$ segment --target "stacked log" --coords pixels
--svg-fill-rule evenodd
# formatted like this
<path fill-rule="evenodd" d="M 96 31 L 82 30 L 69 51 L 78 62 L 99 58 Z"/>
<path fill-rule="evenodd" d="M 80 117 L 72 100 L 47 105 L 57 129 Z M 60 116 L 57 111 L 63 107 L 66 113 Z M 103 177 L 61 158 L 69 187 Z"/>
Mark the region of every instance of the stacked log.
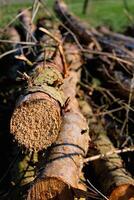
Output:
<path fill-rule="evenodd" d="M 40 62 L 35 66 L 33 71 L 30 76 L 32 77 L 28 80 L 28 84 L 24 91 L 24 94 L 21 95 L 17 102 L 16 107 L 14 111 L 11 119 L 10 128 L 11 132 L 15 137 L 19 144 L 20 144 L 30 151 L 39 151 L 45 149 L 53 143 L 57 138 L 59 133 L 61 122 L 61 113 L 62 107 L 64 103 L 64 98 L 60 87 L 63 81 L 63 73 L 61 54 L 57 52 L 55 56 L 54 55 L 58 48 L 55 40 L 50 38 L 46 37 L 49 46 L 51 47 L 52 41 L 55 46 L 51 51 L 46 49 L 45 52 L 45 60 Z"/>
<path fill-rule="evenodd" d="M 65 106 L 63 115 L 63 119 L 59 136 L 57 140 L 53 145 L 50 151 L 50 155 L 48 157 L 47 162 L 44 168 L 42 169 L 37 178 L 31 187 L 28 193 L 28 200 L 35 200 L 39 199 L 41 200 L 54 198 L 55 199 L 74 199 L 74 194 L 77 195 L 78 191 L 82 191 L 86 191 L 85 186 L 81 183 L 80 179 L 83 177 L 82 173 L 83 163 L 83 159 L 87 153 L 89 140 L 88 132 L 88 128 L 86 120 L 81 113 L 79 109 L 78 102 L 76 98 L 76 86 L 78 81 L 80 77 L 80 72 L 79 68 L 81 67 L 82 61 L 79 55 L 79 50 L 75 44 L 65 43 L 64 50 L 65 48 L 65 55 L 67 55 L 68 64 L 71 60 L 70 70 L 68 76 L 64 81 L 62 87 L 65 97 L 70 100 Z M 72 53 L 68 53 L 72 50 L 74 51 L 74 56 Z M 80 194 L 82 195 L 84 193 L 80 192 Z"/>
<path fill-rule="evenodd" d="M 2 35 L 2 39 L 10 44 L 9 46 L 1 42 L 0 45 L 2 68 L 0 78 L 0 86 L 3 90 L 0 94 L 0 98 L 3 102 L 0 108 L 0 113 L 3 109 L 4 101 L 10 109 L 6 120 L 2 119 L 6 124 L 7 128 L 11 133 L 10 144 L 12 148 L 10 157 L 14 159 L 14 163 L 10 164 L 7 172 L 3 175 L 2 180 L 10 174 L 8 178 L 11 191 L 10 190 L 1 198 L 14 199 L 41 200 L 58 199 L 65 200 L 97 198 L 101 195 L 103 198 L 113 200 L 130 200 L 134 199 L 134 188 L 133 171 L 128 172 L 130 168 L 125 164 L 134 162 L 125 160 L 128 154 L 119 156 L 116 147 L 120 148 L 126 146 L 129 151 L 128 144 L 133 142 L 133 136 L 132 132 L 133 122 L 134 83 L 133 66 L 133 49 L 133 38 L 114 33 L 103 27 L 98 29 L 89 28 L 76 17 L 68 11 L 66 4 L 61 0 L 56 0 L 54 7 L 55 12 L 60 19 L 62 23 L 52 22 L 50 16 L 39 19 L 36 26 L 33 23 L 33 16 L 29 10 L 20 10 L 19 15 L 20 24 L 7 30 L 5 39 Z M 94 191 L 89 187 L 90 177 L 95 181 L 95 186 L 99 188 Z M 109 122 L 113 132 L 109 132 Z M 5 52 L 6 48 L 12 52 Z M 28 44 L 25 50 L 24 44 Z M 12 138 L 15 139 L 15 143 L 12 142 Z"/>

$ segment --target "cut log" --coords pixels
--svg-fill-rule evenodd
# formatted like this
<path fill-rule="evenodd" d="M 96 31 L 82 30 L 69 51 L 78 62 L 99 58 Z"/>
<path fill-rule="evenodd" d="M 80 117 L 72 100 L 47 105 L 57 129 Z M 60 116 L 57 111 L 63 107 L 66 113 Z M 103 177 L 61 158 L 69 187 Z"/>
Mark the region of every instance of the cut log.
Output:
<path fill-rule="evenodd" d="M 122 35 L 124 34 L 116 33 L 111 31 L 105 27 L 101 27 L 99 30 L 104 36 L 115 41 L 120 43 L 120 44 L 125 46 L 126 47 L 130 49 L 133 49 L 134 47 L 134 39 L 133 37 Z"/>
<path fill-rule="evenodd" d="M 61 0 L 56 0 L 55 2 L 54 9 L 58 17 L 59 17 L 66 27 L 68 27 L 83 43 L 87 44 L 92 41 L 91 38 L 93 35 L 91 31 L 87 28 L 87 26 L 78 19 L 71 13 L 71 15 L 67 8 L 66 4 Z"/>
<path fill-rule="evenodd" d="M 11 27 L 7 28 L 3 33 L 3 30 L 0 30 L 0 40 L 7 40 L 5 41 L 9 40 L 13 42 L 9 44 L 9 43 L 4 42 L 0 41 L 0 52 L 1 54 L 9 50 L 13 49 L 16 45 L 16 43 L 20 41 L 20 37 L 18 33 L 14 27 Z M 15 42 L 15 44 L 12 43 Z"/>
<path fill-rule="evenodd" d="M 123 162 L 120 156 L 115 153 L 112 154 L 112 155 L 104 157 L 103 159 L 99 159 L 95 161 L 93 161 L 93 168 L 94 166 L 95 173 L 98 179 L 102 190 L 104 194 L 108 196 L 110 200 L 130 200 L 134 199 L 134 181 L 130 175 L 125 169 L 123 165 Z M 110 141 L 107 136 L 102 133 L 101 135 L 98 135 L 94 141 L 95 146 L 94 150 L 90 149 L 89 150 L 90 155 L 95 155 L 99 153 L 100 154 L 104 155 L 108 152 L 113 151 L 113 153 L 115 149 Z"/>
<path fill-rule="evenodd" d="M 47 163 L 31 187 L 28 193 L 28 200 L 42 200 L 57 199 L 72 200 L 74 199 L 74 195 L 73 191 L 78 190 L 76 189 L 83 190 L 87 189 L 82 184 L 80 180 L 82 176 L 83 158 L 86 154 L 88 147 L 89 138 L 88 133 L 88 128 L 86 120 L 80 112 L 77 101 L 75 97 L 76 93 L 76 85 L 79 77 L 79 73 L 74 71 L 70 71 L 68 78 L 65 79 L 63 86 L 63 90 L 66 97 L 70 99 L 64 113 L 63 120 L 60 133 L 58 138 L 56 142 L 52 147 Z"/>
<path fill-rule="evenodd" d="M 51 153 L 45 168 L 30 190 L 28 196 L 28 200 L 42 200 L 54 198 L 59 199 L 73 199 L 73 195 L 71 192 L 71 188 L 80 189 L 80 184 L 81 170 L 83 166 L 83 157 L 86 154 L 88 146 L 87 125 L 85 119 L 78 110 L 76 103 L 78 103 L 74 100 L 70 100 L 69 106 L 70 110 L 64 114 L 64 116 L 61 131 L 57 141 L 52 148 Z M 67 81 L 69 88 L 72 88 L 70 84 L 71 79 L 75 80 L 72 75 Z"/>
<path fill-rule="evenodd" d="M 27 88 L 18 101 L 15 109 L 11 119 L 10 128 L 11 132 L 14 136 L 18 143 L 22 145 L 27 149 L 31 151 L 37 151 L 45 149 L 53 143 L 57 138 L 59 133 L 61 122 L 61 110 L 64 103 L 64 99 L 63 94 L 60 87 L 63 81 L 64 68 L 61 56 L 58 49 L 58 45 L 54 39 L 49 36 L 48 43 L 50 47 L 45 49 L 45 58 L 43 57 L 41 58 L 46 59 L 42 62 L 39 62 L 38 64 L 30 75 L 31 77 Z M 56 45 L 50 51 L 52 42 Z"/>
<path fill-rule="evenodd" d="M 92 30 L 91 30 L 82 24 L 77 18 L 73 16 L 73 14 L 68 11 L 66 4 L 61 0 L 57 0 L 55 4 L 55 9 L 56 13 L 63 23 L 65 25 L 76 35 L 81 43 L 82 44 L 81 40 L 84 40 L 87 47 L 87 53 L 83 54 L 85 58 L 86 62 L 88 59 L 91 67 L 93 64 L 92 65 L 91 53 L 93 56 L 94 52 L 98 52 L 99 58 L 96 59 L 96 65 L 93 70 L 94 70 L 96 75 L 100 74 L 103 79 L 109 84 L 111 89 L 112 89 L 123 98 L 127 100 L 129 99 L 130 94 L 131 92 L 131 100 L 133 103 L 134 99 L 134 90 L 132 87 L 132 82 L 131 80 L 133 76 L 133 61 L 134 57 L 132 52 L 125 48 L 122 44 L 123 43 L 118 42 L 116 38 L 108 32 L 104 31 L 110 36 L 109 40 L 104 34 L 99 35 L 99 33 Z M 94 37 L 101 47 L 102 51 L 109 51 L 105 54 L 104 52 L 92 51 L 90 53 L 90 49 L 88 45 L 91 41 L 93 36 Z M 125 62 L 125 67 L 127 72 L 128 73 L 124 74 L 124 68 L 122 71 L 122 64 L 121 64 L 119 69 L 119 63 L 122 63 Z M 126 57 L 126 60 L 118 58 L 116 60 L 116 56 L 112 54 L 114 51 L 117 56 L 122 56 Z M 111 57 L 114 62 L 117 61 L 113 68 L 112 66 L 111 68 Z M 126 38 L 121 35 L 120 40 L 124 42 Z M 128 67 L 128 64 L 130 60 L 131 66 L 132 67 Z M 90 72 L 92 69 L 89 68 Z M 98 64 L 99 62 L 100 66 Z M 89 49 L 89 54 L 88 52 Z"/>
<path fill-rule="evenodd" d="M 97 120 L 97 119 L 93 114 L 92 108 L 90 106 L 86 101 L 80 100 L 79 102 L 81 110 L 84 115 L 88 119 L 89 123 L 89 133 L 93 142 L 93 145 L 89 146 L 88 154 L 89 158 L 91 156 L 100 155 L 100 158 L 93 161 L 92 162 L 93 167 L 96 178 L 98 181 L 101 191 L 102 192 L 107 196 L 109 200 L 133 200 L 134 198 L 134 180 L 124 167 L 123 161 L 119 155 L 115 153 L 116 150 L 112 143 L 106 135 L 107 135 L 106 131 L 105 131 L 101 121 Z M 108 155 L 107 153 L 111 153 L 109 152 L 114 152 Z"/>

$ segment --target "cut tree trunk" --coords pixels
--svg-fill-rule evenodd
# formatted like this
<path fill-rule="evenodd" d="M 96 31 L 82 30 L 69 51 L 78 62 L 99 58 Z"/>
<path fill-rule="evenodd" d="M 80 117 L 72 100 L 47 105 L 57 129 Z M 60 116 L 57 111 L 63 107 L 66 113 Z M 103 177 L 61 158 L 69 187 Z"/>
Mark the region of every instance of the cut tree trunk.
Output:
<path fill-rule="evenodd" d="M 60 133 L 58 138 L 56 142 L 52 147 L 46 166 L 42 169 L 40 174 L 31 187 L 28 193 L 28 200 L 42 200 L 55 199 L 74 200 L 74 190 L 86 190 L 85 186 L 81 183 L 80 179 L 82 176 L 83 158 L 87 152 L 89 139 L 88 132 L 88 128 L 86 120 L 80 112 L 77 101 L 75 97 L 76 93 L 76 85 L 78 81 L 79 77 L 79 73 L 72 70 L 69 75 L 65 80 L 63 85 L 63 89 L 65 97 L 70 99 L 67 104 L 64 112 L 62 125 Z"/>
<path fill-rule="evenodd" d="M 108 196 L 110 200 L 130 200 L 134 199 L 134 181 L 130 175 L 125 169 L 123 165 L 123 161 L 118 154 L 114 153 L 112 155 L 104 157 L 103 159 L 101 158 L 97 160 L 93 161 L 93 165 L 95 172 L 96 175 L 98 179 L 102 190 L 104 194 Z M 95 148 L 93 150 L 89 148 L 89 154 L 92 155 L 101 154 L 99 155 L 104 155 L 108 152 L 112 151 L 115 152 L 115 149 L 110 141 L 107 137 L 107 136 L 102 133 L 101 135 L 98 135 L 94 141 Z"/>
<path fill-rule="evenodd" d="M 23 146 L 30 151 L 37 151 L 45 149 L 53 143 L 57 139 L 59 132 L 62 118 L 61 113 L 62 107 L 64 103 L 64 98 L 63 94 L 61 90 L 61 85 L 63 82 L 63 78 L 64 70 L 61 53 L 59 51 L 57 42 L 49 36 L 49 39 L 47 39 L 48 45 L 50 45 L 50 48 L 45 49 L 45 56 L 43 57 L 44 61 L 43 62 L 39 62 L 31 74 L 31 78 L 29 78 L 28 83 L 28 87 L 19 99 L 16 105 L 16 109 L 14 111 L 11 119 L 10 128 L 11 132 L 15 137 L 19 144 L 23 145 Z M 51 46 L 52 42 L 54 46 L 51 50 Z"/>
<path fill-rule="evenodd" d="M 88 155 L 90 159 L 90 156 L 100 155 L 100 158 L 93 161 L 92 162 L 93 167 L 95 174 L 96 177 L 100 186 L 101 191 L 107 196 L 109 200 L 134 200 L 134 180 L 129 173 L 125 170 L 124 166 L 123 161 L 120 156 L 116 153 L 115 152 L 116 150 L 112 143 L 106 135 L 107 135 L 106 131 L 105 131 L 101 121 L 97 120 L 97 119 L 93 114 L 92 109 L 89 104 L 85 101 L 79 101 L 79 102 L 81 110 L 84 115 L 88 119 L 89 123 L 89 133 L 94 144 L 90 147 L 89 145 Z M 109 152 L 114 152 L 112 153 L 108 155 Z M 90 172 L 89 175 L 90 177 Z"/>

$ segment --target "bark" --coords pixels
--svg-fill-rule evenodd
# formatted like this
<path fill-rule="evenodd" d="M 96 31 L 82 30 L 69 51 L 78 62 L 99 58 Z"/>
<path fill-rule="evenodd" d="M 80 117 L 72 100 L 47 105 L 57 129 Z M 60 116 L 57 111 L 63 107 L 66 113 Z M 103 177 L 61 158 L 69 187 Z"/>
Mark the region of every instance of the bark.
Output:
<path fill-rule="evenodd" d="M 45 149 L 53 143 L 57 138 L 59 133 L 61 122 L 61 117 L 62 119 L 61 113 L 62 107 L 64 103 L 64 98 L 63 94 L 61 90 L 61 85 L 63 81 L 64 68 L 60 52 L 59 54 L 58 46 L 57 42 L 53 38 L 47 37 L 46 36 L 48 44 L 50 47 L 45 49 L 45 57 L 43 57 L 44 53 L 40 56 L 39 60 L 44 60 L 43 62 L 39 62 L 33 71 L 30 75 L 30 77 L 28 81 L 28 85 L 26 89 L 22 94 L 17 103 L 11 119 L 10 128 L 11 132 L 15 137 L 19 144 L 23 145 L 27 149 L 31 151 L 37 151 Z M 51 46 L 52 42 L 54 46 L 51 50 Z"/>
<path fill-rule="evenodd" d="M 91 60 L 91 55 L 88 51 L 88 48 L 90 53 L 90 49 L 88 46 L 89 42 L 91 42 L 92 37 L 95 37 L 95 39 L 99 44 L 101 47 L 102 51 L 107 51 L 106 55 L 100 55 L 100 59 L 95 59 L 97 60 L 96 65 L 93 70 L 94 70 L 96 74 L 100 74 L 105 81 L 109 83 L 110 87 L 114 89 L 114 91 L 122 97 L 128 100 L 130 95 L 130 90 L 131 92 L 131 100 L 133 103 L 134 99 L 134 90 L 132 87 L 132 79 L 133 67 L 127 67 L 127 61 L 129 61 L 129 58 L 132 63 L 133 61 L 133 53 L 131 52 L 123 46 L 120 45 L 117 40 L 119 37 L 121 41 L 124 41 L 126 46 L 126 40 L 128 40 L 129 44 L 132 39 L 118 35 L 115 35 L 105 31 L 108 34 L 110 34 L 110 39 L 105 38 L 103 34 L 101 35 L 98 34 L 97 31 L 92 31 L 85 26 L 80 22 L 67 10 L 67 6 L 61 1 L 60 0 L 55 2 L 55 10 L 58 16 L 64 24 L 65 25 L 77 36 L 78 36 L 80 43 L 83 38 L 86 43 L 87 48 L 87 53 L 84 53 L 85 60 Z M 126 70 L 130 71 L 129 75 L 127 71 L 125 75 L 123 71 L 124 70 L 116 70 L 117 66 L 121 61 L 118 62 L 118 57 L 115 65 L 114 63 L 114 67 L 111 67 L 112 63 L 113 62 L 109 59 L 112 58 L 116 60 L 115 56 L 113 54 L 113 50 L 117 55 L 118 56 L 124 56 L 128 57 L 125 64 Z M 111 53 L 111 57 L 107 56 L 110 55 Z M 100 63 L 100 66 L 97 64 Z M 92 63 L 90 63 L 91 65 L 92 67 Z"/>
<path fill-rule="evenodd" d="M 20 41 L 20 39 L 19 35 L 14 27 L 11 27 L 7 28 L 7 29 L 3 31 L 4 30 L 0 30 L 0 39 L 3 40 L 10 40 L 14 42 Z M 12 42 L 12 44 L 5 43 L 7 42 L 3 43 L 5 42 L 0 42 L 0 52 L 1 54 L 9 50 L 13 49 L 16 45 L 15 43 L 15 46 Z"/>
<path fill-rule="evenodd" d="M 27 185 L 34 180 L 36 172 L 36 165 L 38 161 L 38 154 L 36 153 L 31 153 L 33 154 L 26 152 L 28 153 L 22 153 L 19 147 L 14 145 L 13 148 L 12 153 L 14 157 L 17 157 L 16 161 L 11 170 L 10 171 L 11 176 L 11 180 L 14 184 L 16 186 L 20 186 L 20 189 L 22 189 L 22 186 L 26 186 Z M 19 151 L 19 156 L 18 154 Z M 19 199 L 19 194 L 18 197 Z"/>
<path fill-rule="evenodd" d="M 10 93 L 13 93 L 13 90 L 18 90 L 18 88 L 20 89 L 18 85 L 18 71 L 20 72 L 24 72 L 25 68 L 25 64 L 22 60 L 18 60 L 17 61 L 16 56 L 19 56 L 22 52 L 22 48 L 23 48 L 20 43 L 19 45 L 20 40 L 20 36 L 16 29 L 16 28 L 12 27 L 7 28 L 7 30 L 6 31 L 2 33 L 1 38 L 3 40 L 7 40 L 0 43 L 0 51 L 2 51 L 0 62 L 1 67 L 0 70 L 0 82 L 1 86 L 0 86 L 3 91 L 3 89 L 10 90 L 11 88 L 12 92 Z M 9 98 L 11 96 L 10 94 Z"/>
<path fill-rule="evenodd" d="M 101 189 L 101 192 L 106 195 L 109 199 L 110 200 L 132 200 L 134 197 L 134 180 L 129 173 L 125 170 L 124 166 L 123 161 L 119 155 L 115 153 L 115 148 L 112 143 L 106 135 L 107 135 L 106 131 L 105 131 L 101 121 L 97 120 L 95 116 L 93 114 L 92 109 L 88 103 L 86 101 L 80 100 L 79 102 L 81 110 L 84 115 L 88 119 L 89 123 L 89 133 L 91 137 L 93 144 L 94 145 L 89 146 L 88 155 L 89 156 L 102 155 L 104 156 L 99 158 L 101 159 L 97 159 L 92 162 L 92 163 L 96 178 L 97 179 Z M 109 152 L 114 152 L 110 155 L 105 155 Z"/>
<path fill-rule="evenodd" d="M 133 78 L 133 74 L 131 74 L 121 70 L 120 67 L 118 70 L 117 68 L 117 64 L 111 62 L 109 59 L 102 56 L 99 58 L 94 60 L 90 59 L 87 55 L 85 55 L 86 61 L 87 59 L 88 66 L 92 66 L 93 67 L 88 69 L 91 73 L 94 76 L 100 79 L 103 85 L 107 84 L 107 88 L 108 86 L 110 91 L 111 90 L 115 95 L 128 101 L 129 100 L 131 94 L 131 102 L 134 102 L 134 97 Z"/>
<path fill-rule="evenodd" d="M 131 49 L 132 48 L 133 50 L 134 46 L 134 38 L 129 36 L 126 36 L 122 34 L 113 32 L 109 30 L 109 29 L 105 27 L 101 27 L 99 30 L 105 37 L 110 38 L 117 42 L 120 42 L 121 44 L 122 46 L 122 44 L 126 47 Z"/>
<path fill-rule="evenodd" d="M 55 2 L 54 9 L 57 15 L 66 27 L 68 27 L 78 38 L 80 40 L 84 43 L 87 44 L 90 42 L 91 42 L 92 33 L 91 32 L 84 23 L 83 23 L 78 19 L 71 13 L 69 12 L 65 3 L 61 0 L 56 0 Z"/>
<path fill-rule="evenodd" d="M 125 169 L 123 165 L 123 161 L 118 154 L 114 153 L 113 154 L 102 159 L 97 160 L 93 161 L 93 165 L 95 172 L 96 175 L 98 179 L 102 190 L 104 194 L 108 196 L 110 200 L 122 200 L 133 199 L 134 197 L 134 181 L 130 175 Z M 104 155 L 108 152 L 116 150 L 115 149 L 110 141 L 105 134 L 105 133 L 100 134 L 102 135 L 98 135 L 94 141 L 95 149 L 93 150 L 89 150 L 90 155 L 100 154 Z"/>
<path fill-rule="evenodd" d="M 82 176 L 83 158 L 86 154 L 88 147 L 89 138 L 87 130 L 88 130 L 87 122 L 79 110 L 78 103 L 75 97 L 76 95 L 76 85 L 79 78 L 78 72 L 71 70 L 68 77 L 65 80 L 63 86 L 63 90 L 66 98 L 71 98 L 66 108 L 63 116 L 63 120 L 60 133 L 58 138 L 56 142 L 52 147 L 47 163 L 45 167 L 41 172 L 31 187 L 28 193 L 28 200 L 34 200 L 62 199 L 66 200 L 70 199 L 74 199 L 73 191 L 77 190 L 77 189 L 81 190 L 85 190 L 85 187 L 81 184 L 80 179 Z"/>

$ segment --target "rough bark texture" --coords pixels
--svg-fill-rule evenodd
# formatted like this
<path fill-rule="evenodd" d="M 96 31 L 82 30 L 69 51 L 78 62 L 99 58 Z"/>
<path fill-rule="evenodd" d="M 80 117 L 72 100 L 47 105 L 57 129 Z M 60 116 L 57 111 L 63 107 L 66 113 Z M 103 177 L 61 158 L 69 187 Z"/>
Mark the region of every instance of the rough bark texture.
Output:
<path fill-rule="evenodd" d="M 82 176 L 83 158 L 86 154 L 88 147 L 89 137 L 87 132 L 88 128 L 86 121 L 82 114 L 80 112 L 77 101 L 75 97 L 76 93 L 76 85 L 79 77 L 79 73 L 74 71 L 70 71 L 68 78 L 64 79 L 63 89 L 65 97 L 70 99 L 64 113 L 63 120 L 60 133 L 56 143 L 53 146 L 50 152 L 50 157 L 49 155 L 48 161 L 45 167 L 41 172 L 37 179 L 33 184 L 28 194 L 28 200 L 41 200 L 56 199 L 73 200 L 74 196 L 72 190 L 73 189 L 78 189 L 85 190 L 85 187 L 81 184 L 80 179 Z"/>
<path fill-rule="evenodd" d="M 134 181 L 130 175 L 125 169 L 123 165 L 123 162 L 119 155 L 118 156 L 115 152 L 111 155 L 106 157 L 106 158 L 93 161 L 93 164 L 96 175 L 99 179 L 99 182 L 104 193 L 105 194 L 109 196 L 110 200 L 120 200 L 129 199 L 133 197 L 134 199 Z M 114 151 L 115 149 L 110 141 L 107 137 L 107 136 L 102 134 L 95 137 L 97 138 L 94 140 L 95 148 L 93 151 L 92 149 L 88 152 L 93 155 L 98 154 L 104 154 L 111 151 Z"/>
<path fill-rule="evenodd" d="M 27 149 L 31 151 L 37 151 L 45 149 L 49 146 L 56 140 L 59 133 L 61 122 L 61 109 L 64 103 L 64 99 L 63 94 L 61 90 L 61 85 L 63 81 L 63 63 L 58 49 L 58 45 L 54 39 L 46 35 L 45 39 L 47 38 L 48 45 L 50 45 L 48 49 L 45 49 L 45 57 L 44 54 L 40 56 L 39 61 L 43 59 L 45 61 L 37 63 L 38 64 L 30 75 L 31 77 L 28 83 L 28 87 L 19 99 L 17 103 L 16 108 L 13 113 L 11 120 L 10 127 L 11 132 L 15 137 L 16 140 Z M 51 49 L 52 42 L 55 46 Z"/>
<path fill-rule="evenodd" d="M 55 2 L 54 9 L 56 13 L 63 23 L 75 33 L 81 41 L 87 44 L 90 42 L 91 42 L 91 38 L 92 34 L 91 34 L 90 30 L 87 29 L 87 26 L 78 19 L 71 13 L 71 14 L 69 13 L 66 5 L 62 0 L 56 0 Z"/>
<path fill-rule="evenodd" d="M 133 200 L 134 198 L 134 181 L 130 174 L 126 171 L 123 164 L 123 160 L 121 158 L 118 154 L 114 153 L 116 149 L 115 148 L 112 143 L 106 135 L 107 134 L 103 127 L 101 123 L 93 114 L 92 109 L 88 103 L 86 101 L 80 100 L 79 103 L 82 112 L 84 116 L 88 119 L 89 123 L 89 131 L 93 144 L 90 148 L 89 146 L 88 156 L 103 155 L 104 157 L 96 160 L 92 162 L 92 163 L 96 177 L 100 186 L 102 192 L 107 196 L 108 196 L 109 200 Z M 105 156 L 108 152 L 113 152 L 113 154 Z M 90 172 L 89 175 L 90 177 Z"/>
<path fill-rule="evenodd" d="M 55 11 L 58 16 L 64 25 L 66 25 L 76 36 L 81 44 L 84 42 L 87 48 L 87 53 L 84 53 L 85 60 L 89 60 L 89 64 L 92 66 L 95 63 L 94 69 L 95 73 L 100 75 L 110 86 L 116 93 L 118 95 L 128 100 L 130 95 L 131 95 L 131 100 L 133 103 L 134 99 L 134 88 L 132 87 L 133 67 L 133 56 L 132 52 L 127 49 L 126 50 L 126 46 L 124 42 L 124 37 L 119 36 L 121 37 L 121 41 L 118 42 L 117 38 L 113 36 L 111 36 L 111 34 L 109 39 L 102 34 L 94 30 L 95 29 L 92 30 L 88 28 L 74 16 L 73 15 L 73 14 L 69 12 L 67 7 L 65 3 L 61 0 L 57 0 L 55 4 Z M 117 62 L 113 63 L 109 60 L 111 58 L 116 60 L 116 56 L 113 55 L 113 52 L 116 52 L 117 57 L 124 55 L 124 56 L 126 60 L 126 70 L 127 68 L 127 61 L 129 62 L 130 60 L 131 65 L 130 69 L 131 73 L 127 74 L 126 72 L 124 73 L 121 67 L 118 70 L 118 58 L 117 58 Z M 91 50 L 88 45 L 92 40 L 95 42 L 96 48 L 98 45 L 102 51 L 100 51 L 101 56 L 92 63 L 91 55 L 90 50 Z M 103 56 L 103 50 L 108 51 L 106 55 Z M 121 45 L 122 41 L 123 39 L 123 45 Z M 96 44 L 97 42 L 98 44 L 97 46 Z M 112 63 L 113 65 L 111 68 Z M 89 54 L 88 52 L 89 49 Z M 110 58 L 109 57 L 110 54 Z"/>

